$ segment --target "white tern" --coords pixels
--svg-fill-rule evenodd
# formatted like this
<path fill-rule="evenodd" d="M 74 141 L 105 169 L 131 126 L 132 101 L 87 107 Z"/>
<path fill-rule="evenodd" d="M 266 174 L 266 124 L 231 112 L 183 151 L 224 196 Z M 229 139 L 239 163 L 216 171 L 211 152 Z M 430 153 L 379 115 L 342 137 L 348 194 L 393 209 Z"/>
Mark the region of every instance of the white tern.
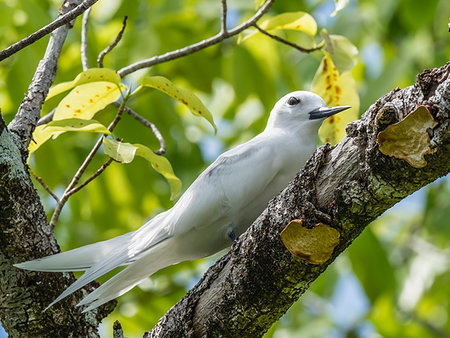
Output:
<path fill-rule="evenodd" d="M 29 270 L 57 272 L 72 271 L 86 271 L 83 275 L 50 304 L 47 308 L 69 295 L 88 283 L 119 266 L 128 266 L 87 296 L 78 305 L 86 305 L 85 312 L 93 309 L 123 294 L 160 269 L 182 261 L 199 259 L 213 254 L 231 245 L 233 240 L 247 229 L 266 207 L 269 201 L 288 185 L 316 149 L 318 130 L 325 118 L 351 107 L 347 106 L 328 107 L 318 95 L 304 91 L 296 91 L 286 95 L 277 102 L 271 112 L 265 130 L 254 138 L 220 155 L 191 185 L 172 208 L 155 216 L 137 230 L 109 240 L 88 245 L 65 252 L 15 265 L 20 268 Z"/>

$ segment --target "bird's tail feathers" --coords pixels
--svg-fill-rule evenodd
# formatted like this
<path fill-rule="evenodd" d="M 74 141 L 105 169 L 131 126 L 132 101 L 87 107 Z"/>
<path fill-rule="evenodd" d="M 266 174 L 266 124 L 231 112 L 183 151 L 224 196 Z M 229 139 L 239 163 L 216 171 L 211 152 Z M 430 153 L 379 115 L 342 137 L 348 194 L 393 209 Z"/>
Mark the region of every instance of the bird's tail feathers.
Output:
<path fill-rule="evenodd" d="M 130 240 L 134 232 L 130 232 L 121 236 L 116 237 L 109 240 L 98 242 L 68 251 L 26 262 L 14 264 L 14 266 L 22 269 L 35 271 L 56 272 L 85 271 L 94 265 L 102 261 L 118 248 L 123 247 L 127 247 Z"/>
<path fill-rule="evenodd" d="M 181 259 L 177 254 L 173 247 L 173 239 L 169 238 L 148 250 L 138 259 L 123 270 L 110 279 L 84 298 L 77 306 L 87 306 L 82 312 L 86 312 L 96 308 L 101 305 L 113 299 L 118 297 L 131 289 L 152 274 L 165 267 L 179 262 Z"/>

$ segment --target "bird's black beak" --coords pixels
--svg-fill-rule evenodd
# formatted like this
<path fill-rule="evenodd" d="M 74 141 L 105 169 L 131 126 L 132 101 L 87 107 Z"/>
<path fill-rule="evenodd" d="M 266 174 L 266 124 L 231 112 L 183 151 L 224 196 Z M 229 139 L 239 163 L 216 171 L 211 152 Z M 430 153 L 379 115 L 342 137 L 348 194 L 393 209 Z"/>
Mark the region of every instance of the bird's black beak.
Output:
<path fill-rule="evenodd" d="M 337 106 L 333 107 L 320 107 L 309 112 L 309 119 L 312 120 L 324 118 L 328 117 L 347 109 L 352 108 L 349 106 Z"/>

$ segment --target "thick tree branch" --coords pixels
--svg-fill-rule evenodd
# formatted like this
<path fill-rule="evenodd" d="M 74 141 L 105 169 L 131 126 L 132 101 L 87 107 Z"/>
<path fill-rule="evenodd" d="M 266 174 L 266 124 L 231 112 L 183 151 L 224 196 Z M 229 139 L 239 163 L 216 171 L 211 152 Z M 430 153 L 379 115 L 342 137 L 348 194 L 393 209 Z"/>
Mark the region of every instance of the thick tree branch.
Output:
<path fill-rule="evenodd" d="M 146 333 L 146 337 L 190 336 L 201 337 L 231 336 L 236 337 L 259 337 L 270 328 L 305 291 L 309 286 L 341 252 L 345 250 L 368 224 L 397 202 L 429 183 L 450 172 L 450 62 L 440 68 L 427 71 L 420 75 L 416 84 L 403 90 L 397 89 L 387 94 L 370 107 L 360 120 L 352 123 L 347 127 L 347 137 L 334 147 L 324 146 L 318 149 L 306 166 L 281 194 L 272 200 L 264 212 L 233 246 L 231 251 L 206 272 L 202 279 L 183 299 L 167 312 L 152 331 Z M 403 160 L 383 155 L 378 149 L 377 134 L 389 124 L 400 121 L 420 105 L 427 106 L 438 124 L 431 132 L 433 152 L 426 156 L 427 165 L 420 169 L 413 167 Z M 332 256 L 327 262 L 318 265 L 312 264 L 306 259 L 293 257 L 280 240 L 280 233 L 292 219 L 302 219 L 306 224 L 314 227 L 315 223 L 333 221 L 329 225 L 340 231 L 340 238 Z"/>
<path fill-rule="evenodd" d="M 46 35 L 54 31 L 58 28 L 68 23 L 73 20 L 84 12 L 88 8 L 94 4 L 99 0 L 85 0 L 80 4 L 69 12 L 64 11 L 64 6 L 62 7 L 65 14 L 61 16 L 55 20 L 51 23 L 45 26 L 34 33 L 1 51 L 0 52 L 0 61 L 1 61 L 14 54 L 24 48 L 40 39 Z M 76 1 L 66 1 L 66 4 L 75 3 Z M 82 2 L 81 1 L 77 1 L 78 3 Z"/>
<path fill-rule="evenodd" d="M 223 30 L 214 36 L 207 39 L 183 48 L 160 55 L 152 57 L 148 59 L 139 61 L 123 68 L 118 71 L 118 74 L 123 77 L 140 69 L 146 68 L 182 57 L 196 52 L 210 46 L 217 44 L 230 37 L 235 36 L 254 24 L 269 10 L 275 0 L 267 0 L 251 18 L 240 25 L 230 30 Z M 223 16 L 223 10 L 222 12 L 222 18 Z"/>

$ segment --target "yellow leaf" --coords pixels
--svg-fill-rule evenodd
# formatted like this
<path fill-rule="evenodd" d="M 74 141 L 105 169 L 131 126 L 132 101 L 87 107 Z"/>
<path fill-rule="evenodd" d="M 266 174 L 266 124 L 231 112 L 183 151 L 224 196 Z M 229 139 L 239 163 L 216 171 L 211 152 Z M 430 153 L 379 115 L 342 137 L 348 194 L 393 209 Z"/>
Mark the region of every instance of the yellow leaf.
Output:
<path fill-rule="evenodd" d="M 46 99 L 47 100 L 63 92 L 85 83 L 104 81 L 110 82 L 120 86 L 120 77 L 117 72 L 111 69 L 103 68 L 91 68 L 77 75 L 77 76 L 73 81 L 65 82 L 56 85 L 50 89 Z"/>
<path fill-rule="evenodd" d="M 329 226 L 319 222 L 314 228 L 310 229 L 303 226 L 301 220 L 293 220 L 284 228 L 280 235 L 285 246 L 294 256 L 303 258 L 314 264 L 322 264 L 331 258 L 334 249 L 339 242 L 340 236 L 339 231 Z"/>
<path fill-rule="evenodd" d="M 214 128 L 216 134 L 217 130 L 214 122 L 213 117 L 211 113 L 205 106 L 197 96 L 188 90 L 176 86 L 169 80 L 161 76 L 154 76 L 152 77 L 144 78 L 142 86 L 136 89 L 135 93 L 143 87 L 149 87 L 154 88 L 163 92 L 180 102 L 187 106 L 187 107 L 194 115 L 202 117 L 206 119 Z"/>
<path fill-rule="evenodd" d="M 180 180 L 174 173 L 171 165 L 169 161 L 165 157 L 158 155 L 154 154 L 149 148 L 143 145 L 139 144 L 134 144 L 137 148 L 136 155 L 144 158 L 151 163 L 152 167 L 161 174 L 165 177 L 169 184 L 171 192 L 170 200 L 174 200 L 180 192 L 182 185 Z"/>
<path fill-rule="evenodd" d="M 130 163 L 134 159 L 137 147 L 129 143 L 120 142 L 112 139 L 104 137 L 103 140 L 103 144 L 104 152 L 113 159 L 121 163 Z"/>
<path fill-rule="evenodd" d="M 175 176 L 171 165 L 167 158 L 155 154 L 152 150 L 145 146 L 140 144 L 133 144 L 117 141 L 110 138 L 104 138 L 103 140 L 104 150 L 106 154 L 115 160 L 124 163 L 129 163 L 136 157 L 134 155 L 142 157 L 149 161 L 154 169 L 165 177 L 169 184 L 171 192 L 171 201 L 178 195 L 181 190 L 181 182 L 179 178 Z"/>
<path fill-rule="evenodd" d="M 47 124 L 38 126 L 33 133 L 33 139 L 30 143 L 29 148 L 28 147 L 30 155 L 34 152 L 44 143 L 51 137 L 55 138 L 61 134 L 67 131 L 88 132 L 95 132 L 107 134 L 110 134 L 109 130 L 103 125 L 97 121 L 93 120 L 73 119 L 67 119 L 61 120 L 53 121 Z"/>
<path fill-rule="evenodd" d="M 309 13 L 298 11 L 300 12 L 286 12 L 266 20 L 262 22 L 259 26 L 263 29 L 268 31 L 280 29 L 296 30 L 304 32 L 312 36 L 316 35 L 317 29 L 317 25 L 313 17 Z"/>
<path fill-rule="evenodd" d="M 382 153 L 388 156 L 393 156 L 405 160 L 412 166 L 416 168 L 421 168 L 427 165 L 424 155 L 434 152 L 430 147 L 430 137 L 426 129 L 433 128 L 437 124 L 430 112 L 425 106 L 419 106 L 416 110 L 407 115 L 402 121 L 391 125 L 377 135 L 377 142 Z"/>
<path fill-rule="evenodd" d="M 76 87 L 66 96 L 61 100 L 56 109 L 53 120 L 57 120 L 71 118 L 75 118 L 88 120 L 92 118 L 96 113 L 104 108 L 109 104 L 117 100 L 121 94 L 122 85 L 118 86 L 114 83 L 105 81 L 101 81 L 97 82 L 94 82 L 82 84 Z"/>
<path fill-rule="evenodd" d="M 345 135 L 345 128 L 348 123 L 355 120 L 359 117 L 359 106 L 360 102 L 355 83 L 351 72 L 345 72 L 340 74 L 327 52 L 322 52 L 325 54 L 317 71 L 313 80 L 312 87 L 312 91 L 322 97 L 328 106 L 337 106 L 348 105 L 353 107 L 339 114 L 331 116 L 324 121 L 319 131 L 319 137 L 322 142 L 334 144 L 338 143 Z"/>

